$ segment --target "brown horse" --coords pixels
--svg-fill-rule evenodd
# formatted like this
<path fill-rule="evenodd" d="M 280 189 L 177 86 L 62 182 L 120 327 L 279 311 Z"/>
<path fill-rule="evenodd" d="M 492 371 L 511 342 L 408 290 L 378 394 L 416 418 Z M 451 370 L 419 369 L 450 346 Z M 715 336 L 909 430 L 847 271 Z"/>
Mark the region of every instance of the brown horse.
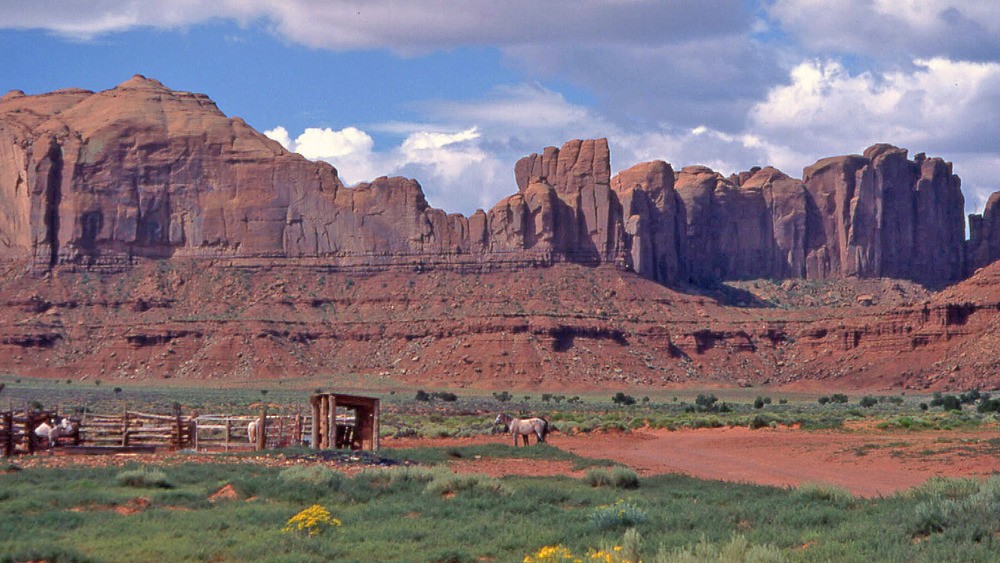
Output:
<path fill-rule="evenodd" d="M 550 430 L 548 422 L 541 418 L 537 417 L 525 419 L 520 419 L 504 413 L 499 413 L 493 425 L 503 424 L 507 426 L 514 440 L 514 446 L 518 446 L 518 436 L 522 436 L 521 437 L 525 446 L 529 445 L 529 436 L 534 433 L 540 442 L 544 442 L 546 436 Z"/>

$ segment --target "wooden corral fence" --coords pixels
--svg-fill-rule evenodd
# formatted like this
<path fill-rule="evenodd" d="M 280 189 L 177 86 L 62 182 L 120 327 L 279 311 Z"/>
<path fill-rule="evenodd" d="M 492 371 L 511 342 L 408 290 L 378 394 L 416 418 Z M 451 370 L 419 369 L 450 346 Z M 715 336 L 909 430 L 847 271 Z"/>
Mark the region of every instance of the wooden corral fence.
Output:
<path fill-rule="evenodd" d="M 225 451 L 250 449 L 255 450 L 284 447 L 306 443 L 311 433 L 311 417 L 304 417 L 299 413 L 292 415 L 268 415 L 265 410 L 260 416 L 244 416 L 220 414 L 211 414 L 201 415 L 195 418 L 194 440 L 193 447 L 197 450 L 214 450 L 221 449 Z M 257 422 L 256 442 L 251 442 L 248 433 L 248 426 L 253 420 Z"/>
<path fill-rule="evenodd" d="M 179 412 L 170 415 L 136 412 L 125 409 L 119 414 L 86 414 L 82 419 L 72 418 L 75 430 L 71 436 L 61 436 L 61 445 L 73 445 L 72 453 L 106 453 L 111 451 L 150 450 L 157 448 L 212 450 L 250 449 L 257 450 L 307 444 L 314 448 L 343 448 L 377 450 L 379 446 L 379 427 L 380 401 L 376 398 L 330 393 L 312 395 L 310 399 L 311 415 L 293 414 L 268 414 L 266 406 L 258 416 L 217 414 L 186 416 Z M 31 453 L 48 446 L 47 440 L 34 435 L 39 423 L 52 421 L 54 413 L 25 410 L 22 414 L 12 411 L 0 412 L 0 452 L 4 457 L 20 453 Z M 256 421 L 257 433 L 253 443 L 248 436 L 248 425 Z"/>
<path fill-rule="evenodd" d="M 0 453 L 4 457 L 9 457 L 19 453 L 33 453 L 48 446 L 47 440 L 36 435 L 35 430 L 40 424 L 51 421 L 56 413 L 49 411 L 35 411 L 27 409 L 19 413 L 13 410 L 4 411 L 0 412 Z M 78 429 L 73 435 L 61 437 L 61 442 L 76 445 L 80 443 L 81 438 Z M 73 420 L 78 428 L 79 420 Z"/>
<path fill-rule="evenodd" d="M 88 414 L 80 422 L 80 441 L 88 445 L 101 446 L 115 446 L 125 448 L 141 446 L 166 447 L 180 449 L 191 447 L 194 427 L 192 417 L 179 414 L 167 415 L 137 412 L 131 412 L 126 409 L 120 415 Z"/>

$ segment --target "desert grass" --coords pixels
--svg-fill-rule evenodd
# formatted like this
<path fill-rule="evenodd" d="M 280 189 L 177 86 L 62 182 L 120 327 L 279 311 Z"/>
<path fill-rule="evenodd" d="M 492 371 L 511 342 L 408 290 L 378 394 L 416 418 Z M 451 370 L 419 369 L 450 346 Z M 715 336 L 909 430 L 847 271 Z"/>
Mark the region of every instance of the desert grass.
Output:
<path fill-rule="evenodd" d="M 444 467 L 425 465 L 376 468 L 348 477 L 330 467 L 306 460 L 289 467 L 262 466 L 251 463 L 213 464 L 183 463 L 161 467 L 132 466 L 97 468 L 24 469 L 0 476 L 0 561 L 162 561 L 219 560 L 317 561 L 324 560 L 381 561 L 520 561 L 547 546 L 563 546 L 576 555 L 623 543 L 623 536 L 631 527 L 643 539 L 636 548 L 644 560 L 704 560 L 745 549 L 761 555 L 761 560 L 825 561 L 836 560 L 908 561 L 993 561 L 1000 550 L 1000 477 L 985 481 L 936 479 L 908 492 L 877 499 L 854 498 L 824 484 L 779 488 L 707 481 L 676 475 L 639 478 L 639 488 L 592 487 L 585 478 L 455 475 Z M 280 533 L 290 519 L 317 504 L 343 524 L 319 536 Z M 118 476 L 130 472 L 144 475 L 142 483 L 168 482 L 173 488 L 135 486 Z M 211 495 L 227 484 L 237 491 L 237 498 L 209 500 Z M 148 507 L 122 514 L 114 508 L 133 506 L 137 497 L 148 499 Z M 460 448 L 440 455 L 474 456 L 473 450 Z M 604 513 L 608 525 L 599 524 L 593 515 Z"/>

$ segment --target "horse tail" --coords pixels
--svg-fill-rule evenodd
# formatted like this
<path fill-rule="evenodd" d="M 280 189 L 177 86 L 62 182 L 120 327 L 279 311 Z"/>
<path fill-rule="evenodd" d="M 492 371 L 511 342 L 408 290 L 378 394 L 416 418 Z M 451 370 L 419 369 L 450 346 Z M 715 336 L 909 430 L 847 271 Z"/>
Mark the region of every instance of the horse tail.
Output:
<path fill-rule="evenodd" d="M 539 418 L 542 422 L 542 426 L 540 438 L 540 441 L 545 442 L 545 437 L 550 431 L 550 426 L 547 420 L 543 418 Z"/>

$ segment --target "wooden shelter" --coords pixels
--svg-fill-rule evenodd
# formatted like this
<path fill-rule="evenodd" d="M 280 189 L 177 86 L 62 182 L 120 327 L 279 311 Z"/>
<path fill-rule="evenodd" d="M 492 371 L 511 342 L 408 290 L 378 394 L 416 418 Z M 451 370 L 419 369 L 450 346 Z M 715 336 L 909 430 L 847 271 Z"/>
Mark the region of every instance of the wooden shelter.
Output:
<path fill-rule="evenodd" d="M 315 449 L 345 448 L 375 451 L 379 449 L 379 434 L 380 400 L 376 398 L 334 393 L 321 393 L 310 396 L 310 404 L 312 408 L 311 446 Z"/>

